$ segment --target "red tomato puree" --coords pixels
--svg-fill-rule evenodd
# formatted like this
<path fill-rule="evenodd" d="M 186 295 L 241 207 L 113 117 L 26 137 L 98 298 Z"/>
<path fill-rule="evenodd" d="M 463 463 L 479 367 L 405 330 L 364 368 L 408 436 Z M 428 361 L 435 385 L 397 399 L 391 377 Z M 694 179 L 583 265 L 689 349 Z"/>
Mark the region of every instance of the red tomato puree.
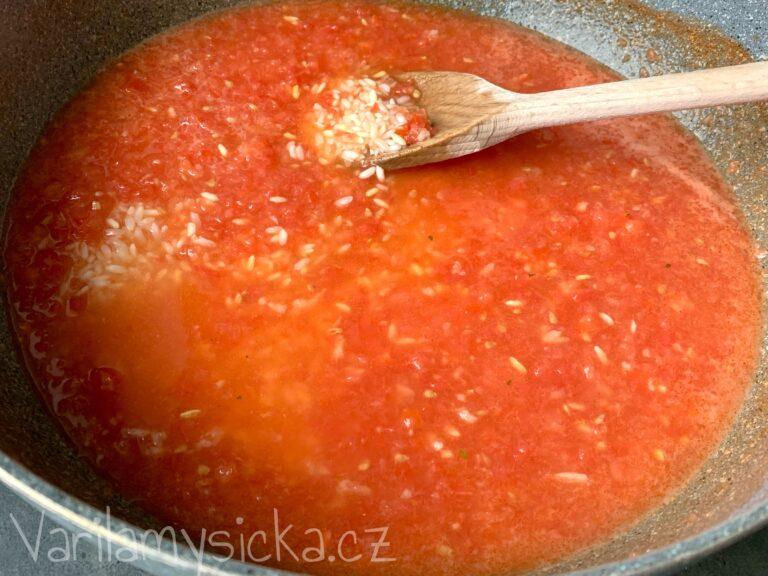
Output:
<path fill-rule="evenodd" d="M 534 92 L 611 80 L 616 76 L 585 57 L 527 30 L 506 23 L 436 8 L 335 1 L 246 7 L 216 14 L 155 37 L 111 63 L 51 122 L 20 176 L 10 211 L 5 256 L 12 316 L 30 372 L 47 403 L 76 445 L 117 487 L 163 521 L 192 532 L 228 531 L 213 538 L 212 550 L 263 563 L 281 568 L 327 574 L 485 574 L 524 570 L 596 543 L 637 519 L 683 483 L 717 444 L 742 398 L 754 364 L 758 331 L 759 299 L 754 251 L 728 190 L 695 140 L 668 117 L 649 117 L 540 130 L 465 159 L 362 179 L 353 168 L 318 160 L 306 122 L 324 87 L 339 79 L 419 69 L 469 71 L 512 90 Z"/>

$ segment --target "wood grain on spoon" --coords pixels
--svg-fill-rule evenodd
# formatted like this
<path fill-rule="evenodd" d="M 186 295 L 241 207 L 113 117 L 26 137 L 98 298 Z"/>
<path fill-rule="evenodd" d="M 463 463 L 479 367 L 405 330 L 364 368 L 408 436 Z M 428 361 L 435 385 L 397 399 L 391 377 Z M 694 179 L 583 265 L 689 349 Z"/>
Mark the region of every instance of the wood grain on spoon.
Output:
<path fill-rule="evenodd" d="M 494 145 L 524 132 L 539 128 L 619 117 L 758 101 L 768 99 L 768 61 L 640 79 L 620 81 L 534 94 L 524 94 L 508 91 L 472 74 L 453 72 L 415 72 L 400 74 L 399 78 L 413 81 L 421 92 L 420 105 L 426 110 L 435 131 L 431 138 L 394 152 L 369 157 L 363 162 L 367 165 L 375 164 L 387 169 L 403 168 L 464 156 Z"/>

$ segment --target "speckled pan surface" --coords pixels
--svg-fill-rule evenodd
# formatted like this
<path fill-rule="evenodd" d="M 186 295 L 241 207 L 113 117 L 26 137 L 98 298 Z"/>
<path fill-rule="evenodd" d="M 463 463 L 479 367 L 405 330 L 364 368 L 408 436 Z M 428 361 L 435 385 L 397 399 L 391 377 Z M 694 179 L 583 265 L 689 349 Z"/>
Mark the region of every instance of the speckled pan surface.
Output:
<path fill-rule="evenodd" d="M 27 0 L 0 0 L 0 187 L 4 202 L 20 164 L 48 118 L 108 59 L 158 31 L 234 2 L 211 0 Z M 431 0 L 520 23 L 569 44 L 630 77 L 729 64 L 768 57 L 768 16 L 764 0 L 649 0 L 651 5 L 601 0 Z M 656 512 L 616 539 L 543 570 L 539 574 L 583 573 L 592 575 L 661 573 L 702 554 L 712 551 L 768 521 L 768 339 L 760 342 L 762 358 L 750 395 L 727 440 L 687 487 Z M 0 326 L 0 479 L 69 527 L 93 531 L 103 539 L 131 546 L 135 543 L 117 534 L 126 520 L 146 529 L 154 521 L 116 495 L 77 458 L 42 407 L 19 366 L 11 334 L 4 320 Z M 696 133 L 732 185 L 760 251 L 765 291 L 768 295 L 768 157 L 768 105 L 690 112 L 679 118 Z M 191 551 L 182 549 L 174 556 L 170 544 L 155 545 L 138 550 L 145 567 L 156 574 L 204 573 L 273 574 L 278 572 L 231 562 L 223 563 L 209 555 L 199 561 Z M 109 506 L 113 516 L 107 529 L 104 510 Z"/>

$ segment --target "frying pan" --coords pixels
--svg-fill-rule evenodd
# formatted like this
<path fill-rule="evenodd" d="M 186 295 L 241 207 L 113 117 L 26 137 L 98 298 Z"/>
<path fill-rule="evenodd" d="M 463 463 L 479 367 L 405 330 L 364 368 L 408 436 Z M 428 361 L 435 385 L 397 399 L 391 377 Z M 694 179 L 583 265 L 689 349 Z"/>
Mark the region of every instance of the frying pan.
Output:
<path fill-rule="evenodd" d="M 105 61 L 151 35 L 196 16 L 234 4 L 227 0 L 0 0 L 0 189 L 4 205 L 19 166 L 47 120 Z M 653 0 L 653 7 L 616 0 L 432 0 L 444 4 L 520 23 L 575 47 L 629 77 L 733 64 L 768 56 L 768 14 L 763 0 Z M 768 342 L 764 325 L 760 364 L 744 405 L 726 439 L 688 484 L 660 507 L 616 538 L 535 572 L 539 574 L 654 574 L 668 572 L 695 558 L 713 552 L 768 522 Z M 0 480 L 68 529 L 93 533 L 102 544 L 135 551 L 138 565 L 154 574 L 278 574 L 276 570 L 229 561 L 164 540 L 134 541 L 123 529 L 159 528 L 138 507 L 122 499 L 77 456 L 47 414 L 22 372 L 7 322 L 0 320 Z M 763 293 L 768 291 L 768 106 L 754 105 L 684 113 L 678 118 L 698 136 L 732 187 L 762 257 Z"/>

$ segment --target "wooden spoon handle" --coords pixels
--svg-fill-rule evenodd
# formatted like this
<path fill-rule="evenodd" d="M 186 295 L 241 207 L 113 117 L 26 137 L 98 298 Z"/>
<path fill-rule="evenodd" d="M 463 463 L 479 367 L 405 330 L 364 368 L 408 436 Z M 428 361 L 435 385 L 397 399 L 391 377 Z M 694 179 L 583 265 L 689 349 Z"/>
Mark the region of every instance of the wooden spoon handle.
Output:
<path fill-rule="evenodd" d="M 536 94 L 522 95 L 516 94 L 503 114 L 510 116 L 502 121 L 503 125 L 515 128 L 513 135 L 524 130 L 587 121 L 650 113 L 667 112 L 718 105 L 741 103 L 768 99 L 768 61 L 706 70 L 600 84 Z"/>

